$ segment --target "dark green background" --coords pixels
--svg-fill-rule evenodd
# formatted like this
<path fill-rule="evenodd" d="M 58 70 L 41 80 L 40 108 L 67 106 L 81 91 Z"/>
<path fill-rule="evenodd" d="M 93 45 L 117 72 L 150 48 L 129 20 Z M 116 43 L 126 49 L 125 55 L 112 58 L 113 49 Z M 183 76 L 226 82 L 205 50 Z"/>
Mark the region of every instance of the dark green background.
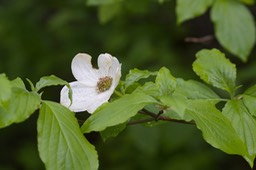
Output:
<path fill-rule="evenodd" d="M 187 37 L 200 37 L 214 34 L 213 26 L 209 19 L 208 14 L 187 22 L 179 26 L 176 24 L 175 7 L 175 1 L 171 1 L 161 4 L 152 0 L 128 0 L 122 4 L 122 10 L 110 21 L 106 23 L 100 23 L 98 18 L 97 7 L 87 6 L 83 0 L 2 0 L 0 4 L 0 73 L 5 72 L 11 80 L 18 76 L 24 80 L 28 78 L 35 83 L 42 76 L 53 74 L 68 81 L 73 81 L 70 65 L 72 58 L 79 52 L 85 52 L 93 56 L 93 61 L 96 66 L 97 56 L 101 53 L 107 52 L 117 57 L 122 64 L 122 80 L 131 68 L 157 70 L 164 66 L 169 68 L 174 76 L 189 79 L 198 79 L 193 71 L 191 65 L 195 58 L 195 53 L 199 50 L 205 48 L 218 48 L 224 51 L 238 67 L 238 83 L 245 87 L 256 83 L 256 56 L 255 47 L 247 63 L 243 63 L 235 57 L 229 54 L 221 48 L 215 39 L 204 43 L 190 43 L 183 41 Z M 238 156 L 228 155 L 210 146 L 202 139 L 201 132 L 192 125 L 185 125 L 169 122 L 152 128 L 139 125 L 130 126 L 116 138 L 103 143 L 98 133 L 89 134 L 87 138 L 95 145 L 99 153 L 100 169 L 105 170 L 133 170 L 137 169 L 148 170 L 217 170 L 228 169 L 233 170 L 250 169 L 245 160 Z M 38 156 L 36 136 L 36 120 L 39 113 L 36 113 L 23 123 L 14 125 L 0 130 L 0 170 L 36 170 L 45 169 Z M 58 101 L 61 87 L 51 87 L 45 91 L 43 98 Z M 249 8 L 255 13 L 255 5 Z"/>

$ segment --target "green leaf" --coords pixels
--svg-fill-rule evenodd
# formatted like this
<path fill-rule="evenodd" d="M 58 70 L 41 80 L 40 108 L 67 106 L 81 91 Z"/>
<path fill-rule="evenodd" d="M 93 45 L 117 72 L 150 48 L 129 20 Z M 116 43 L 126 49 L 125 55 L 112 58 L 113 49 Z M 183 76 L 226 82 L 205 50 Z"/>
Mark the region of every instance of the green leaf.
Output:
<path fill-rule="evenodd" d="M 160 100 L 163 105 L 169 107 L 165 110 L 164 114 L 169 117 L 171 118 L 178 119 L 183 119 L 190 120 L 184 117 L 186 116 L 184 115 L 186 107 L 186 102 L 187 102 L 184 96 L 180 95 L 170 95 L 168 96 L 162 96 L 161 95 Z"/>
<path fill-rule="evenodd" d="M 135 91 L 136 92 L 142 92 L 148 95 L 155 97 L 159 96 L 159 90 L 156 84 L 150 81 L 148 82 L 147 82 L 142 86 L 137 87 Z"/>
<path fill-rule="evenodd" d="M 68 82 L 65 81 L 59 78 L 54 75 L 49 75 L 51 76 L 45 76 L 41 78 L 40 78 L 39 82 L 36 83 L 36 91 L 38 91 L 45 87 L 50 86 L 64 85 L 68 85 Z"/>
<path fill-rule="evenodd" d="M 242 96 L 244 105 L 245 105 L 248 110 L 250 114 L 256 117 L 256 106 L 255 108 L 256 104 L 256 85 L 253 86 L 246 90 Z"/>
<path fill-rule="evenodd" d="M 256 98 L 256 85 L 253 85 L 253 86 L 247 89 L 244 93 L 244 94 L 249 96 L 254 97 Z"/>
<path fill-rule="evenodd" d="M 30 86 L 31 91 L 34 91 L 35 89 L 34 85 L 31 80 L 27 78 L 28 79 L 26 79 Z"/>
<path fill-rule="evenodd" d="M 7 126 L 13 123 L 17 123 L 21 122 L 25 120 L 34 112 L 39 108 L 41 100 L 39 95 L 36 93 L 32 92 L 28 92 L 28 91 L 21 88 L 19 88 L 13 87 L 11 96 L 9 102 L 6 102 L 2 108 L 0 110 L 0 128 L 6 127 Z"/>
<path fill-rule="evenodd" d="M 45 165 L 47 170 L 55 170 L 59 169 L 64 170 L 94 170 L 98 169 L 98 157 L 96 152 L 94 146 L 89 143 L 86 139 L 81 132 L 78 124 L 73 112 L 72 112 L 60 104 L 49 101 L 43 101 L 38 120 L 37 124 L 38 136 L 38 147 L 40 156 Z"/>
<path fill-rule="evenodd" d="M 142 112 L 145 113 L 146 110 L 152 112 L 150 113 L 154 113 L 155 114 L 154 118 L 159 112 L 160 110 L 158 106 L 154 104 L 150 104 L 146 106 L 142 109 L 146 109 L 140 113 L 130 118 L 127 124 L 129 125 L 138 124 L 148 127 L 151 127 L 156 126 L 167 122 L 162 121 L 158 121 L 155 119 L 153 119 L 153 117 L 149 117 L 149 115 L 148 114 L 142 114 Z M 145 121 L 146 120 L 148 121 Z"/>
<path fill-rule="evenodd" d="M 251 115 L 256 117 L 256 106 L 255 108 L 256 104 L 256 97 L 249 96 L 247 95 L 243 95 L 243 102 L 245 106 L 248 110 Z"/>
<path fill-rule="evenodd" d="M 11 81 L 11 83 L 12 87 L 16 87 L 21 88 L 25 90 L 26 88 L 24 83 L 21 78 L 17 77 L 17 78 Z"/>
<path fill-rule="evenodd" d="M 102 5 L 98 8 L 98 15 L 99 19 L 102 24 L 106 23 L 112 19 L 121 11 L 121 7 L 120 3 L 116 3 L 112 4 L 108 4 Z"/>
<path fill-rule="evenodd" d="M 156 80 L 156 84 L 159 89 L 160 95 L 171 95 L 175 89 L 176 87 L 176 81 L 175 76 L 174 78 L 168 69 L 166 69 L 168 68 L 162 67 L 157 74 Z"/>
<path fill-rule="evenodd" d="M 86 4 L 89 5 L 96 5 L 94 6 L 109 4 L 119 2 L 122 0 L 87 0 Z"/>
<path fill-rule="evenodd" d="M 106 141 L 107 139 L 115 137 L 126 128 L 126 123 L 123 123 L 118 125 L 110 127 L 109 127 L 104 130 L 100 132 L 101 138 L 102 136 L 103 141 Z"/>
<path fill-rule="evenodd" d="M 236 77 L 236 66 L 230 62 L 226 57 L 225 59 L 225 55 L 218 50 L 217 49 L 207 50 L 206 49 L 199 51 L 196 55 L 197 59 L 196 60 L 193 64 L 193 69 L 196 74 L 203 80 L 207 83 L 218 88 L 222 89 L 226 91 L 232 96 L 234 95 L 236 89 L 235 85 Z"/>
<path fill-rule="evenodd" d="M 9 80 L 8 79 L 5 74 L 0 74 L 0 91 L 1 89 L 0 96 L 0 106 L 1 104 L 1 103 L 6 101 L 10 98 L 11 94 L 11 84 Z"/>
<path fill-rule="evenodd" d="M 241 155 L 247 158 L 248 154 L 244 144 L 241 139 L 237 134 L 230 122 L 218 109 L 216 109 L 214 105 L 208 101 L 198 100 L 194 100 L 189 103 L 188 108 L 185 113 L 188 114 L 195 120 L 197 126 L 202 132 L 204 138 L 208 143 L 217 148 L 229 154 L 236 154 Z"/>
<path fill-rule="evenodd" d="M 253 5 L 254 4 L 254 0 L 240 0 L 240 2 L 244 2 L 242 3 L 249 5 Z"/>
<path fill-rule="evenodd" d="M 125 89 L 132 85 L 134 83 L 142 79 L 143 79 L 147 78 L 151 76 L 154 76 L 158 73 L 156 72 L 151 72 L 147 70 L 140 70 L 136 68 L 134 69 L 129 71 L 129 74 L 126 75 L 126 78 L 124 82 Z"/>
<path fill-rule="evenodd" d="M 216 36 L 221 45 L 233 54 L 239 57 L 243 61 L 247 61 L 249 55 L 255 43 L 256 35 L 254 20 L 252 15 L 248 9 L 242 4 L 236 0 L 217 0 L 214 4 L 211 13 L 211 18 L 214 23 Z"/>
<path fill-rule="evenodd" d="M 138 111 L 148 104 L 158 103 L 155 99 L 150 96 L 143 93 L 134 93 L 130 94 L 127 94 L 111 103 L 107 103 L 104 105 L 88 118 L 84 123 L 81 128 L 83 133 L 87 133 L 93 131 L 101 131 L 107 128 L 108 127 L 114 126 L 125 122 L 130 118 L 137 114 Z"/>
<path fill-rule="evenodd" d="M 212 5 L 213 1 L 214 0 L 177 0 L 176 10 L 176 14 L 178 19 L 177 19 L 179 24 L 189 19 L 191 19 L 195 17 L 199 16 L 205 13 L 210 6 Z"/>
<path fill-rule="evenodd" d="M 216 93 L 207 86 L 202 83 L 198 82 L 199 81 L 191 80 L 185 81 L 181 79 L 177 79 L 177 84 L 178 84 L 176 89 L 174 93 L 177 94 L 183 95 L 184 96 L 188 99 L 206 99 L 216 101 L 218 101 L 220 98 Z"/>
<path fill-rule="evenodd" d="M 247 149 L 250 155 L 254 155 L 255 157 L 256 151 L 256 121 L 253 117 L 248 111 L 248 110 L 243 103 L 243 101 L 239 100 L 230 100 L 230 101 L 226 103 L 225 107 L 223 109 L 223 113 L 231 122 L 236 132 L 247 146 Z"/>

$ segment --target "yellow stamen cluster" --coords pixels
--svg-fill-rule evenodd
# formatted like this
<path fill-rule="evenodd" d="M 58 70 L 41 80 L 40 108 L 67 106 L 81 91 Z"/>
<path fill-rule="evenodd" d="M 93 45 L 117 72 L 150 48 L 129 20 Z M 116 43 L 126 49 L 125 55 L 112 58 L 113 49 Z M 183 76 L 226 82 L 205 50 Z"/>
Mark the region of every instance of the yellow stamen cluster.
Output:
<path fill-rule="evenodd" d="M 98 79 L 100 80 L 97 82 L 97 92 L 100 93 L 104 92 L 110 89 L 110 88 L 112 84 L 113 78 L 108 76 L 106 76 Z"/>

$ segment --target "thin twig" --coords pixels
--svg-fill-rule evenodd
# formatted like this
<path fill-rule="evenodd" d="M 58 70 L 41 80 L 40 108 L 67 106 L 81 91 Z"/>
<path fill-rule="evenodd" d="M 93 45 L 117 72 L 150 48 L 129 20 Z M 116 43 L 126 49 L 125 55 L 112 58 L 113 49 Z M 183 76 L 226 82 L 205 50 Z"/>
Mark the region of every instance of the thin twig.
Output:
<path fill-rule="evenodd" d="M 155 115 L 154 113 L 149 111 L 144 108 L 140 111 L 139 112 L 139 113 L 148 115 L 152 117 L 156 117 L 156 113 Z"/>
<path fill-rule="evenodd" d="M 145 109 L 141 109 L 143 110 L 139 111 L 140 114 L 143 114 L 151 116 L 152 118 L 145 119 L 134 121 L 129 122 L 128 125 L 132 125 L 136 124 L 149 122 L 154 121 L 162 120 L 163 121 L 167 121 L 180 123 L 187 124 L 195 125 L 195 122 L 193 121 L 188 121 L 190 122 L 187 121 L 174 119 L 161 115 L 163 114 L 163 110 L 160 110 L 158 114 L 156 114 Z"/>
<path fill-rule="evenodd" d="M 127 125 L 132 125 L 144 123 L 156 121 L 164 121 L 175 122 L 185 124 L 195 125 L 195 122 L 193 121 L 188 121 L 190 122 L 187 121 L 174 119 L 161 115 L 163 114 L 163 110 L 160 110 L 158 114 L 156 114 L 147 110 L 143 108 L 139 113 L 142 114 L 150 116 L 150 118 L 143 119 L 131 121 L 128 122 Z M 80 126 L 84 123 L 85 120 L 78 119 L 78 122 Z"/>
<path fill-rule="evenodd" d="M 199 37 L 187 37 L 185 38 L 185 42 L 198 43 L 205 43 L 210 41 L 214 39 L 213 35 L 205 35 L 207 36 Z"/>
<path fill-rule="evenodd" d="M 166 121 L 180 123 L 184 124 L 195 125 L 195 122 L 194 121 L 186 122 L 188 121 L 173 119 L 169 118 L 161 116 L 161 117 L 158 118 L 158 120 L 162 121 Z M 143 119 L 139 120 L 133 121 L 128 122 L 127 125 L 133 125 L 137 124 L 146 123 L 154 121 L 156 121 L 156 119 L 152 117 L 152 118 Z"/>
<path fill-rule="evenodd" d="M 162 113 L 163 115 L 163 110 L 158 111 L 160 112 L 155 116 L 155 121 L 159 120 L 160 117 Z"/>
<path fill-rule="evenodd" d="M 167 121 L 181 123 L 186 124 L 195 125 L 195 122 L 193 121 L 188 121 L 190 122 L 187 121 L 174 119 L 162 116 L 158 118 L 158 120 Z"/>

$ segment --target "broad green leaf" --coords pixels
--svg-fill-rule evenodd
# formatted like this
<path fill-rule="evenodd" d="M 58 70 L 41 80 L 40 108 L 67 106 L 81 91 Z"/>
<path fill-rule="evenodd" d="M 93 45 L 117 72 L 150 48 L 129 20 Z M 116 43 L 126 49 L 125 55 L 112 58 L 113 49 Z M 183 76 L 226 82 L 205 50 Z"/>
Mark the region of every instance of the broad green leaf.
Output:
<path fill-rule="evenodd" d="M 185 119 L 184 115 L 186 107 L 186 102 L 185 96 L 179 95 L 170 95 L 168 96 L 162 96 L 159 98 L 161 102 L 164 106 L 168 107 L 169 108 L 165 109 L 165 115 L 171 118 L 178 119 Z"/>
<path fill-rule="evenodd" d="M 34 91 L 35 89 L 34 85 L 31 80 L 27 78 L 28 79 L 26 79 L 30 86 L 31 91 Z"/>
<path fill-rule="evenodd" d="M 115 3 L 111 4 L 101 5 L 98 9 L 98 15 L 100 22 L 104 24 L 105 23 L 106 23 L 112 19 L 121 11 L 121 7 L 120 3 Z"/>
<path fill-rule="evenodd" d="M 17 78 L 11 81 L 11 83 L 12 87 L 16 87 L 21 88 L 25 90 L 26 88 L 24 83 L 21 78 L 17 77 Z"/>
<path fill-rule="evenodd" d="M 114 126 L 125 122 L 132 117 L 137 114 L 138 111 L 148 104 L 152 104 L 153 103 L 157 104 L 158 103 L 155 99 L 150 96 L 143 93 L 134 93 L 125 95 L 111 103 L 107 103 L 104 105 L 88 118 L 84 123 L 81 128 L 83 133 L 87 133 L 93 131 L 101 131 L 107 128 L 108 127 Z"/>
<path fill-rule="evenodd" d="M 245 3 L 243 4 L 252 5 L 254 4 L 254 0 L 239 0 L 239 1 Z"/>
<path fill-rule="evenodd" d="M 38 147 L 40 156 L 45 165 L 47 170 L 94 170 L 98 169 L 98 157 L 96 152 L 94 146 L 89 143 L 83 135 L 80 129 L 76 119 L 73 112 L 70 111 L 66 108 L 58 103 L 56 103 L 49 101 L 43 101 L 38 120 L 37 124 L 38 136 Z"/>
<path fill-rule="evenodd" d="M 156 84 L 150 81 L 148 82 L 147 82 L 142 86 L 136 87 L 138 88 L 134 91 L 138 92 L 142 92 L 148 95 L 155 97 L 159 96 L 159 90 Z"/>
<path fill-rule="evenodd" d="M 195 121 L 197 126 L 202 132 L 204 138 L 208 143 L 217 148 L 229 154 L 237 154 L 243 156 L 248 161 L 249 157 L 250 157 L 242 140 L 236 132 L 231 123 L 229 119 L 227 119 L 218 109 L 217 110 L 213 104 L 207 101 L 199 100 L 195 100 L 190 102 L 187 111 L 186 109 L 186 114 L 189 114 Z"/>
<path fill-rule="evenodd" d="M 211 18 L 214 23 L 215 30 L 215 34 L 218 40 L 223 47 L 233 54 L 237 56 L 243 61 L 247 61 L 249 55 L 255 43 L 256 35 L 254 20 L 252 15 L 250 12 L 243 4 L 236 0 L 217 0 L 214 4 L 211 13 Z"/>
<path fill-rule="evenodd" d="M 0 74 L 0 106 L 1 104 L 1 103 L 6 101 L 10 98 L 11 94 L 11 84 L 9 80 L 8 79 L 5 74 Z"/>
<path fill-rule="evenodd" d="M 247 89 L 244 93 L 246 95 L 251 96 L 256 98 L 256 85 L 253 86 Z"/>
<path fill-rule="evenodd" d="M 220 98 L 216 93 L 207 86 L 202 83 L 199 82 L 194 80 L 190 80 L 186 81 L 179 79 L 178 78 L 177 84 L 178 84 L 176 89 L 174 93 L 175 94 L 179 94 L 184 96 L 188 99 L 206 99 L 216 101 L 218 101 Z"/>
<path fill-rule="evenodd" d="M 176 87 L 176 81 L 175 77 L 173 77 L 169 70 L 167 68 L 163 67 L 162 67 L 157 74 L 156 79 L 155 81 L 157 86 L 159 89 L 160 95 L 171 95 L 175 89 Z"/>
<path fill-rule="evenodd" d="M 147 78 L 151 76 L 154 76 L 158 73 L 156 72 L 151 72 L 147 70 L 140 70 L 136 68 L 134 69 L 129 71 L 129 75 L 128 73 L 124 82 L 125 89 L 134 83 L 142 79 L 143 79 Z"/>
<path fill-rule="evenodd" d="M 87 0 L 86 4 L 89 5 L 96 5 L 94 6 L 109 4 L 119 2 L 122 0 Z"/>
<path fill-rule="evenodd" d="M 45 76 L 41 78 L 40 79 L 36 84 L 36 91 L 38 91 L 45 87 L 50 86 L 64 85 L 68 85 L 68 82 L 65 81 L 53 75 L 49 75 L 51 76 Z"/>
<path fill-rule="evenodd" d="M 109 127 L 104 130 L 100 132 L 101 138 L 102 136 L 103 141 L 106 141 L 107 139 L 115 137 L 126 128 L 126 123 L 123 123 L 118 125 L 110 127 Z"/>
<path fill-rule="evenodd" d="M 5 103 L 0 112 L 0 128 L 5 127 L 13 123 L 17 123 L 21 122 L 25 120 L 34 112 L 39 108 L 41 100 L 39 95 L 36 93 L 32 92 L 28 92 L 28 91 L 21 88 L 19 88 L 13 87 L 11 96 L 8 102 Z"/>
<path fill-rule="evenodd" d="M 121 87 L 121 90 L 122 94 L 130 94 L 137 90 L 140 86 L 140 83 L 136 82 L 133 83 L 133 84 L 128 87 L 124 89 L 124 86 Z"/>
<path fill-rule="evenodd" d="M 179 24 L 189 19 L 191 19 L 201 15 L 205 13 L 207 10 L 212 4 L 214 0 L 177 0 L 176 11 L 177 19 Z"/>
<path fill-rule="evenodd" d="M 136 124 L 140 124 L 147 127 L 151 127 L 156 126 L 160 124 L 166 123 L 167 122 L 156 120 L 158 119 L 155 119 L 147 114 L 145 114 L 145 111 L 140 111 L 140 113 L 139 113 L 134 116 L 130 118 L 127 124 L 129 125 Z M 144 107 L 145 110 L 150 111 L 150 112 L 155 114 L 155 117 L 160 110 L 161 109 L 157 108 L 158 107 L 154 104 L 150 104 L 152 105 L 146 105 L 148 106 Z"/>
<path fill-rule="evenodd" d="M 234 95 L 236 89 L 235 85 L 236 77 L 236 66 L 230 62 L 226 57 L 225 59 L 225 55 L 218 50 L 217 49 L 207 50 L 206 49 L 199 51 L 196 55 L 197 59 L 196 60 L 193 64 L 193 69 L 196 74 L 203 80 L 207 83 L 218 88 L 222 89 L 226 91 L 232 96 Z"/>
<path fill-rule="evenodd" d="M 225 107 L 223 109 L 223 113 L 231 122 L 236 132 L 247 146 L 247 149 L 250 155 L 254 155 L 255 157 L 256 151 L 256 121 L 245 106 L 242 100 L 230 100 L 230 101 L 226 103 Z"/>
<path fill-rule="evenodd" d="M 245 91 L 243 95 L 242 94 L 244 104 L 248 110 L 250 114 L 256 117 L 256 106 L 255 108 L 256 104 L 256 85 L 255 85 L 251 87 Z"/>
<path fill-rule="evenodd" d="M 256 106 L 255 108 L 256 104 L 256 98 L 251 96 L 245 95 L 243 95 L 243 102 L 245 106 L 248 110 L 250 114 L 256 117 Z"/>

